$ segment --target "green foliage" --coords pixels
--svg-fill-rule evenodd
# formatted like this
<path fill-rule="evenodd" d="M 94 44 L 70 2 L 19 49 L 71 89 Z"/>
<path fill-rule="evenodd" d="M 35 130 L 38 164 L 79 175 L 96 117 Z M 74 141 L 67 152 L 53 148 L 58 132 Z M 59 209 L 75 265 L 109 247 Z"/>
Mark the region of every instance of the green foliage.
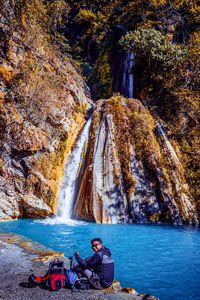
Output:
<path fill-rule="evenodd" d="M 123 41 L 124 47 L 129 46 L 137 53 L 136 57 L 137 63 L 134 70 L 134 75 L 141 78 L 137 85 L 138 95 L 145 88 L 154 92 L 163 88 L 174 89 L 178 86 L 186 86 L 197 91 L 198 87 L 197 73 L 199 68 L 198 58 L 192 49 L 194 48 L 191 42 L 192 35 L 197 33 L 200 23 L 200 4 L 195 0 L 155 0 L 151 1 L 147 0 L 137 0 L 133 1 L 121 0 L 113 0 L 109 1 L 101 0 L 92 0 L 74 1 L 67 1 L 69 8 L 64 26 L 70 45 L 73 57 L 76 60 L 89 63 L 90 66 L 96 70 L 101 87 L 110 86 L 112 78 L 112 74 L 105 67 L 106 72 L 111 74 L 108 76 L 103 76 L 101 68 L 105 65 L 105 59 L 102 59 L 102 48 L 109 54 L 113 46 L 107 42 L 113 32 L 113 28 L 117 25 L 124 27 L 130 31 Z M 88 82 L 91 82 L 91 72 L 83 72 L 88 74 Z M 109 55 L 109 64 L 111 67 L 111 58 Z M 105 85 L 105 80 L 109 81 Z M 108 95 L 111 95 L 110 90 Z"/>
<path fill-rule="evenodd" d="M 87 77 L 86 78 L 91 76 L 92 73 L 94 69 L 94 67 L 87 62 L 82 62 L 81 66 L 82 68 L 83 76 Z"/>
<path fill-rule="evenodd" d="M 180 66 L 187 54 L 186 49 L 183 49 L 180 45 L 172 44 L 167 35 L 162 34 L 161 32 L 155 29 L 151 28 L 145 29 L 144 27 L 133 32 L 129 32 L 121 39 L 120 43 L 125 49 L 134 51 L 136 58 L 136 65 L 142 65 L 143 67 L 142 71 L 147 74 L 150 79 L 156 83 L 160 82 L 160 81 L 164 82 L 169 76 L 169 72 L 178 72 Z M 176 85 L 174 81 L 173 84 Z"/>
<path fill-rule="evenodd" d="M 187 87 L 189 87 L 191 91 L 192 90 L 196 91 L 200 91 L 200 32 L 196 32 L 191 36 L 189 45 L 187 47 L 188 51 L 186 52 L 188 53 L 184 68 L 186 69 L 185 76 L 185 80 L 187 84 Z"/>
<path fill-rule="evenodd" d="M 153 29 L 140 29 L 133 32 L 128 32 L 125 37 L 121 38 L 121 44 L 124 45 L 126 49 L 132 49 L 135 53 L 137 57 L 141 57 L 141 59 L 145 58 L 151 66 L 151 59 L 155 63 L 159 63 L 159 67 L 167 69 L 170 68 L 172 71 L 176 66 L 177 62 L 181 62 L 185 54 L 181 47 L 175 44 L 172 44 L 170 40 L 164 35 L 160 31 Z"/>

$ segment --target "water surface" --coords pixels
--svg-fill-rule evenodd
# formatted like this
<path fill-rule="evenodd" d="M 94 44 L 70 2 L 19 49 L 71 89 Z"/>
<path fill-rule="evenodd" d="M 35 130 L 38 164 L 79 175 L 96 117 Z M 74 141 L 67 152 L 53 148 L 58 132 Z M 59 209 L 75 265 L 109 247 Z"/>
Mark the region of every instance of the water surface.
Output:
<path fill-rule="evenodd" d="M 200 230 L 196 227 L 161 225 L 118 224 L 112 225 L 83 222 L 75 222 L 70 225 L 64 224 L 56 224 L 50 220 L 45 222 L 36 220 L 17 220 L 13 221 L 0 222 L 0 229 L 6 232 L 11 232 L 25 236 L 50 248 L 55 251 L 62 251 L 67 256 L 71 256 L 78 248 L 82 259 L 93 254 L 90 244 L 90 240 L 95 237 L 101 237 L 104 244 L 110 248 L 115 262 L 116 269 L 115 278 L 120 281 L 122 286 L 130 286 L 137 290 L 139 293 L 146 292 L 158 297 L 162 300 L 187 300 L 189 299 L 196 300 L 200 299 Z"/>

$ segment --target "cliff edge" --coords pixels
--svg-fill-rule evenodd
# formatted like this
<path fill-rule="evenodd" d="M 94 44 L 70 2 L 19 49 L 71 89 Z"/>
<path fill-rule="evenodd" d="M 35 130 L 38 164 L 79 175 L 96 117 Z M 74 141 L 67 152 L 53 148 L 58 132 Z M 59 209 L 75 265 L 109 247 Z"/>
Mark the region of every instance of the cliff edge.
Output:
<path fill-rule="evenodd" d="M 0 48 L 0 136 L 1 140 L 0 161 L 0 220 L 23 217 L 44 218 L 56 212 L 56 204 L 59 184 L 64 164 L 76 141 L 77 137 L 85 122 L 85 115 L 92 106 L 92 102 L 87 87 L 66 56 L 62 55 L 53 43 L 45 30 L 45 17 L 40 15 L 45 13 L 44 7 L 34 6 L 34 3 L 26 2 L 22 8 L 18 2 L 6 1 L 1 5 L 0 22 L 1 41 Z"/>

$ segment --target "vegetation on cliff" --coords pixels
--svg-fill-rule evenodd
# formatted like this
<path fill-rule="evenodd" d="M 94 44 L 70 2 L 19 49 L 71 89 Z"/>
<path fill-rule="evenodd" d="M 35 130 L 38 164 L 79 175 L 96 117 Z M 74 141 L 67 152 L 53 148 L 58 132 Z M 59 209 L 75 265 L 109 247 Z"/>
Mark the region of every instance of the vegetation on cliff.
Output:
<path fill-rule="evenodd" d="M 110 99 L 97 101 L 95 112 L 92 119 L 89 150 L 86 171 L 82 176 L 81 184 L 74 211 L 74 215 L 82 219 L 91 220 L 98 222 L 108 223 L 125 222 L 168 222 L 178 224 L 190 223 L 191 224 L 198 224 L 198 219 L 195 204 L 187 185 L 186 181 L 184 168 L 179 158 L 181 155 L 177 156 L 174 149 L 177 150 L 177 144 L 173 143 L 173 149 L 162 128 L 162 126 L 155 122 L 149 110 L 139 100 L 131 98 L 125 98 L 115 93 Z"/>
<path fill-rule="evenodd" d="M 1 39 L 0 50 L 1 59 L 0 70 L 0 127 L 1 131 L 0 172 L 1 195 L 2 201 L 0 209 L 0 219 L 22 216 L 46 217 L 56 210 L 56 203 L 58 192 L 58 188 L 64 162 L 71 150 L 81 129 L 85 122 L 84 118 L 90 101 L 82 79 L 71 64 L 70 59 L 61 53 L 57 41 L 57 24 L 59 24 L 61 15 L 68 10 L 65 1 L 55 1 L 46 3 L 37 0 L 29 1 L 0 1 L 1 11 L 0 15 L 1 19 L 0 24 Z"/>
<path fill-rule="evenodd" d="M 3 187 L 10 181 L 10 188 L 7 192 L 7 197 L 13 197 L 15 191 L 27 194 L 32 193 L 34 197 L 45 199 L 45 203 L 54 210 L 57 194 L 58 182 L 62 172 L 63 161 L 70 150 L 83 124 L 88 102 L 88 96 L 81 74 L 90 87 L 94 99 L 103 98 L 109 99 L 110 107 L 116 107 L 112 113 L 118 128 L 116 139 L 121 136 L 126 146 L 126 139 L 134 138 L 137 158 L 147 164 L 147 170 L 152 169 L 148 159 L 150 140 L 155 141 L 154 136 L 148 133 L 153 131 L 155 120 L 166 123 L 168 137 L 179 153 L 179 158 L 185 169 L 185 174 L 190 191 L 196 202 L 200 212 L 200 157 L 199 153 L 200 129 L 199 123 L 200 93 L 200 3 L 196 0 L 138 0 L 134 1 L 120 0 L 84 0 L 80 1 L 64 0 L 0 0 L 1 13 L 0 30 L 1 37 L 0 46 L 1 63 L 0 68 L 0 132 L 2 147 L 0 155 L 0 171 Z M 119 56 L 128 51 L 134 52 L 135 61 L 132 71 L 134 78 L 134 96 L 149 110 L 148 124 L 143 121 L 144 115 L 135 111 L 135 106 L 129 101 L 125 111 L 119 100 L 112 98 L 116 74 L 116 66 Z M 135 183 L 126 167 L 129 150 L 122 147 L 119 152 L 127 190 L 127 194 L 131 193 Z M 15 205 L 16 215 L 30 214 L 28 198 L 20 196 Z"/>
<path fill-rule="evenodd" d="M 135 55 L 135 63 L 132 71 L 134 75 L 134 97 L 142 101 L 150 110 L 154 118 L 162 120 L 166 123 L 168 129 L 167 133 L 172 143 L 178 143 L 178 148 L 181 153 L 181 160 L 185 167 L 186 178 L 193 196 L 200 210 L 200 180 L 200 157 L 199 152 L 200 130 L 199 122 L 200 94 L 200 4 L 198 0 L 172 0 L 168 1 L 162 0 L 151 1 L 145 0 L 129 1 L 123 0 L 103 1 L 85 1 L 69 3 L 69 11 L 68 20 L 65 24 L 65 34 L 68 39 L 71 49 L 75 49 L 74 54 L 77 60 L 87 63 L 87 70 L 84 68 L 84 74 L 93 94 L 94 98 L 104 97 L 108 98 L 112 96 L 112 86 L 114 82 L 115 75 L 113 67 L 114 54 L 124 51 L 133 51 Z"/>

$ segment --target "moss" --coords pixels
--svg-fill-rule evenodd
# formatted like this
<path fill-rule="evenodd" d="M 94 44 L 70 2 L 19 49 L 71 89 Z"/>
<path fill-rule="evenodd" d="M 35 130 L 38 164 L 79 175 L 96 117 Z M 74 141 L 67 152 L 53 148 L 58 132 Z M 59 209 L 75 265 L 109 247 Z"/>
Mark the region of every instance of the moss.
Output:
<path fill-rule="evenodd" d="M 16 75 L 13 69 L 7 66 L 1 65 L 0 66 L 0 74 L 7 83 L 9 83 L 15 76 Z"/>
<path fill-rule="evenodd" d="M 37 197 L 42 197 L 47 204 L 51 206 L 53 212 L 55 213 L 58 196 L 59 183 L 62 177 L 63 173 L 63 169 L 64 163 L 72 149 L 76 141 L 77 137 L 85 122 L 84 115 L 79 112 L 76 117 L 76 121 L 72 120 L 68 135 L 63 135 L 57 148 L 57 149 L 49 153 L 41 153 L 32 163 L 32 168 L 29 172 L 27 183 L 28 189 L 32 191 Z M 41 173 L 44 178 L 45 179 L 41 179 L 41 175 L 36 175 Z"/>
<path fill-rule="evenodd" d="M 154 215 L 150 215 L 148 218 L 149 221 L 152 222 L 158 222 L 159 221 L 159 217 L 161 217 L 157 214 L 152 214 Z"/>
<path fill-rule="evenodd" d="M 93 123 L 93 127 L 94 129 L 98 128 L 98 126 L 100 122 L 101 117 L 99 113 L 100 112 L 95 111 L 93 115 L 93 119 L 92 117 Z"/>
<path fill-rule="evenodd" d="M 198 208 L 198 210 L 200 215 L 200 180 L 199 182 L 200 174 L 200 160 L 199 156 L 200 138 L 200 129 L 199 125 L 200 115 L 199 110 L 200 112 L 199 92 L 195 92 L 185 88 L 180 88 L 174 93 L 173 100 L 170 104 L 169 109 L 169 115 L 162 114 L 168 126 L 170 134 L 171 141 L 175 140 L 180 153 L 179 157 L 183 166 L 184 170 L 185 179 L 188 184 L 190 193 L 193 197 Z M 176 109 L 173 108 L 176 104 Z"/>
<path fill-rule="evenodd" d="M 125 188 L 128 198 L 129 199 L 134 189 L 135 183 L 134 178 L 131 171 L 129 167 L 130 157 L 130 137 L 131 137 L 129 129 L 129 120 L 127 117 L 122 104 L 122 101 L 125 101 L 125 99 L 119 96 L 115 95 L 114 96 L 106 101 L 106 110 L 107 114 L 110 113 L 114 116 L 113 117 L 115 128 L 115 140 L 117 148 L 117 151 L 121 165 L 121 170 L 123 177 Z M 115 173 L 116 171 L 115 178 L 115 184 L 119 183 L 119 180 L 117 174 L 118 174 L 118 170 L 114 170 Z"/>
<path fill-rule="evenodd" d="M 153 118 L 149 111 L 138 100 L 132 99 L 126 99 L 116 94 L 105 102 L 106 113 L 112 113 L 115 129 L 115 140 L 117 149 L 117 153 L 121 166 L 121 173 L 123 178 L 126 196 L 129 202 L 132 198 L 135 188 L 135 179 L 133 175 L 132 167 L 130 162 L 131 154 L 130 150 L 132 146 L 138 161 L 141 161 L 144 168 L 144 171 L 152 183 L 155 192 L 162 202 L 165 207 L 161 214 L 155 214 L 148 217 L 150 222 L 156 222 L 162 220 L 167 220 L 168 214 L 171 219 L 169 210 L 165 204 L 165 200 L 160 191 L 162 186 L 170 189 L 171 185 L 173 190 L 173 181 L 171 181 L 173 169 L 171 160 L 166 159 L 162 152 L 156 136 L 154 132 L 155 130 L 155 123 Z M 114 170 L 114 174 L 118 172 L 118 170 Z M 177 168 L 176 163 L 173 168 Z M 182 172 L 179 172 L 181 177 Z M 116 183 L 117 181 L 117 174 L 116 176 Z M 179 200 L 178 198 L 177 205 Z"/>
<path fill-rule="evenodd" d="M 79 113 L 78 116 L 76 123 L 72 122 L 72 124 L 70 128 L 68 136 L 63 138 L 60 142 L 57 151 L 53 154 L 52 161 L 50 161 L 51 168 L 50 173 L 49 179 L 49 184 L 51 187 L 55 197 L 54 196 L 53 209 L 55 210 L 57 200 L 58 196 L 59 181 L 60 181 L 63 174 L 63 169 L 64 163 L 70 152 L 71 152 L 79 133 L 83 126 L 85 122 L 83 114 Z"/>
<path fill-rule="evenodd" d="M 101 93 L 100 97 L 104 98 L 108 98 L 112 95 L 112 91 L 113 81 L 111 68 L 110 61 L 110 56 L 108 52 L 106 52 L 102 51 L 102 52 L 99 56 L 96 62 L 94 72 L 96 78 L 96 75 L 99 81 L 101 92 Z"/>

